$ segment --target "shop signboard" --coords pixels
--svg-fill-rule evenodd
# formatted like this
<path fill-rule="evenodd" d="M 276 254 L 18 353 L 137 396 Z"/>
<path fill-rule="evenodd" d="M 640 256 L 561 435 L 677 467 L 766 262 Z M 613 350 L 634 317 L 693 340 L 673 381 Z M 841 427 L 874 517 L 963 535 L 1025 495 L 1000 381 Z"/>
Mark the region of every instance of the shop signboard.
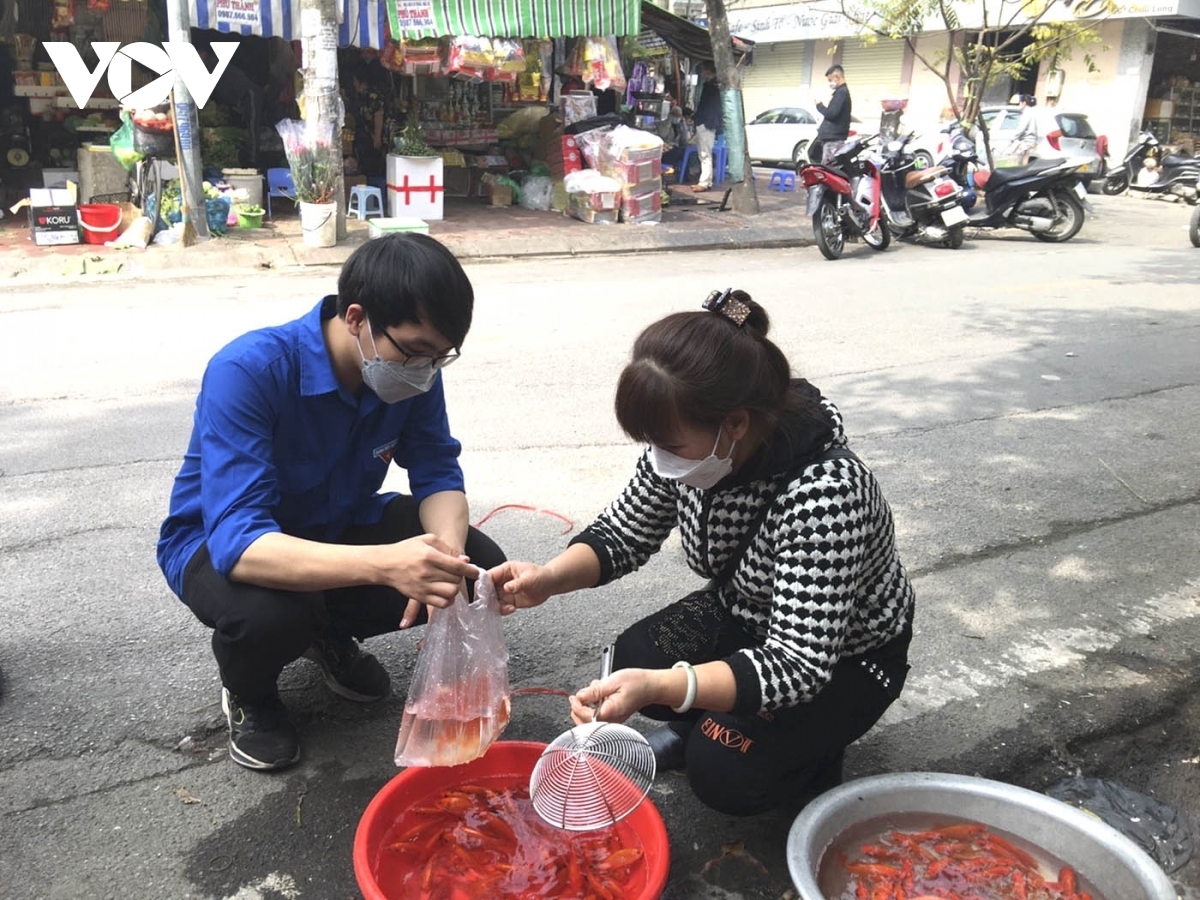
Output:
<path fill-rule="evenodd" d="M 211 9 L 215 27 L 219 30 L 226 30 L 222 27 L 227 25 L 229 30 L 240 31 L 245 26 L 255 33 L 261 30 L 261 16 L 259 0 L 213 0 Z"/>
<path fill-rule="evenodd" d="M 985 9 L 987 21 L 1022 22 L 1034 16 L 1040 21 L 1057 23 L 1068 21 L 1100 21 L 1111 18 L 1157 17 L 1182 15 L 1200 17 L 1200 0 L 1117 0 L 1113 9 L 1108 0 L 1047 0 L 1046 5 L 1028 0 L 976 0 L 954 4 L 962 29 L 982 27 Z M 863 34 L 869 30 L 846 16 L 839 0 L 817 0 L 817 2 L 781 4 L 728 11 L 730 32 L 762 44 L 839 38 Z M 923 33 L 945 31 L 944 19 L 936 15 L 925 20 Z M 845 8 L 854 16 L 856 3 L 849 0 Z"/>

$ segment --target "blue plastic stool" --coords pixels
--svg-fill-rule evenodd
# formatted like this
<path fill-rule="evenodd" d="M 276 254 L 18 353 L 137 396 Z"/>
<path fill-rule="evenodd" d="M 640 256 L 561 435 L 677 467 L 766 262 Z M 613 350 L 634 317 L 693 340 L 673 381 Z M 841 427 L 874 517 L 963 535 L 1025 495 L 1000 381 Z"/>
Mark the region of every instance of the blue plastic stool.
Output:
<path fill-rule="evenodd" d="M 378 187 L 358 185 L 351 188 L 347 211 L 347 215 L 355 215 L 361 220 L 367 219 L 373 214 L 380 216 L 385 216 L 383 205 L 382 192 Z"/>
<path fill-rule="evenodd" d="M 715 140 L 712 152 L 714 184 L 719 185 L 725 180 L 728 154 L 725 138 L 722 134 Z M 683 184 L 688 170 L 688 164 L 692 156 L 696 151 L 695 146 L 689 144 L 685 149 L 679 167 L 678 184 Z"/>
<path fill-rule="evenodd" d="M 712 151 L 713 159 L 713 166 L 714 184 L 719 185 L 723 183 L 726 177 L 726 173 L 728 156 L 728 148 L 723 134 L 716 138 Z"/>
<path fill-rule="evenodd" d="M 795 191 L 795 174 L 790 172 L 780 171 L 776 171 L 772 173 L 767 189 L 782 192 Z"/>
<path fill-rule="evenodd" d="M 688 170 L 688 165 L 691 158 L 695 152 L 695 146 L 690 144 L 685 147 L 681 161 L 678 167 L 678 173 L 677 184 L 683 184 Z"/>

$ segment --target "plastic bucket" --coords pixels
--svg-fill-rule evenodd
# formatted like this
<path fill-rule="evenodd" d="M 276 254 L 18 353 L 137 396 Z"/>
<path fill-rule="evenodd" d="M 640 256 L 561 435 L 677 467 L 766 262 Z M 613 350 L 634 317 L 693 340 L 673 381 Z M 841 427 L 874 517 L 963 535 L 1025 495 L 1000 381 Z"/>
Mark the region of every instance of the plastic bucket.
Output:
<path fill-rule="evenodd" d="M 304 246 L 313 247 L 332 247 L 336 245 L 337 227 L 336 217 L 337 211 L 337 203 L 319 204 L 300 202 L 299 207 Z"/>
<path fill-rule="evenodd" d="M 388 831 L 406 810 L 420 806 L 445 790 L 471 784 L 503 788 L 528 787 L 531 773 L 546 745 L 532 742 L 501 741 L 493 744 L 483 757 L 460 766 L 405 769 L 384 785 L 367 807 L 357 828 L 353 849 L 353 862 L 356 880 L 366 900 L 388 900 L 376 880 L 376 866 Z M 656 807 L 648 798 L 618 826 L 632 833 L 643 851 L 644 885 L 627 893 L 628 900 L 657 900 L 665 889 L 670 865 L 669 842 L 666 828 Z M 426 861 L 413 858 L 412 865 L 423 865 Z"/>
<path fill-rule="evenodd" d="M 238 227 L 245 228 L 261 228 L 264 212 L 262 211 L 255 213 L 246 212 L 239 208 L 235 207 L 234 210 Z"/>
<path fill-rule="evenodd" d="M 108 241 L 115 240 L 119 233 L 122 213 L 119 206 L 111 204 L 83 204 L 78 206 L 79 220 L 83 233 L 84 243 L 102 245 Z"/>

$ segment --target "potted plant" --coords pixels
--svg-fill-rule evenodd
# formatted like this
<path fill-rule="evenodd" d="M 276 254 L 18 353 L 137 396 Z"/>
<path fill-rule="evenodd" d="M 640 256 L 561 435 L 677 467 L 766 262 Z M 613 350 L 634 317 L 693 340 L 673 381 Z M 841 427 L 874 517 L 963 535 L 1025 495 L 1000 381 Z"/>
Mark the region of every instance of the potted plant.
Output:
<path fill-rule="evenodd" d="M 416 119 L 410 118 L 403 130 L 394 138 L 392 151 L 387 158 L 387 187 L 389 215 L 395 217 L 414 217 L 426 220 L 441 220 L 443 216 L 444 183 L 442 158 L 437 150 L 429 146 Z"/>
<path fill-rule="evenodd" d="M 256 205 L 240 205 L 235 208 L 239 228 L 261 228 L 264 213 L 263 207 Z"/>
<path fill-rule="evenodd" d="M 282 120 L 275 125 L 282 137 L 299 207 L 304 244 L 308 246 L 331 247 L 336 244 L 337 192 L 342 166 L 340 147 L 334 140 L 334 126 L 328 122 L 322 127 L 313 122 Z"/>

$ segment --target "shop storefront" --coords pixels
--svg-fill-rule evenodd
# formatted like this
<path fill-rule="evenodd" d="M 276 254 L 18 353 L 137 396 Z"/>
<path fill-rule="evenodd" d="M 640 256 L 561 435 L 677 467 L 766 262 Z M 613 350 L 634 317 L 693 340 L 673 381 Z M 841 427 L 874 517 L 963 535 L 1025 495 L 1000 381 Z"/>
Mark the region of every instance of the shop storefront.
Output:
<path fill-rule="evenodd" d="M 1086 53 L 1076 50 L 1069 59 L 1043 63 L 1029 81 L 1041 103 L 1056 102 L 1058 108 L 1087 114 L 1096 132 L 1108 136 L 1111 154 L 1118 157 L 1144 123 L 1186 146 L 1189 136 L 1200 134 L 1200 75 L 1195 68 L 1200 46 L 1200 0 L 1130 0 L 1112 10 L 1097 2 L 1057 3 L 1043 19 L 1046 23 L 1094 20 L 1100 41 Z M 823 96 L 823 71 L 834 61 L 843 65 L 853 98 L 855 115 L 867 121 L 880 115 L 879 100 L 899 97 L 909 100 L 904 122 L 915 128 L 934 127 L 948 100 L 943 82 L 920 63 L 901 41 L 863 42 L 861 29 L 828 3 L 790 3 L 729 10 L 730 30 L 756 42 L 753 64 L 744 75 L 748 119 L 770 106 L 812 106 L 813 96 Z M 946 36 L 932 19 L 916 41 L 921 54 L 929 58 L 945 52 Z M 1048 76 L 1053 67 L 1063 72 L 1053 81 L 1058 97 L 1047 97 Z M 1000 102 L 1007 96 L 1009 85 L 998 85 L 992 93 Z M 959 17 L 970 26 L 971 9 L 962 8 Z M 766 70 L 754 72 L 761 61 Z"/>

